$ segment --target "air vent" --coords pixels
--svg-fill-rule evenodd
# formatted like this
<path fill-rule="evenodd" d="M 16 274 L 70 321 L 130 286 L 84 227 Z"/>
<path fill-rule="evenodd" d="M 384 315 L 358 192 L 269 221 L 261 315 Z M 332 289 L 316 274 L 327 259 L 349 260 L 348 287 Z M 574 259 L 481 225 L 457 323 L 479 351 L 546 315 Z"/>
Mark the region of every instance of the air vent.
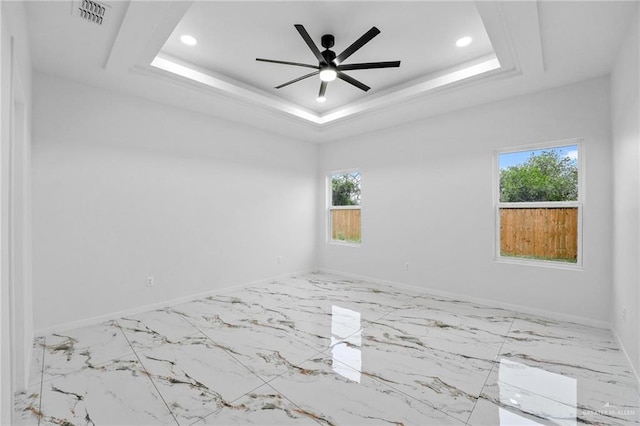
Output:
<path fill-rule="evenodd" d="M 73 6 L 72 13 L 89 22 L 102 26 L 105 22 L 109 8 L 109 6 L 99 2 L 91 0 L 79 0 L 73 2 Z"/>

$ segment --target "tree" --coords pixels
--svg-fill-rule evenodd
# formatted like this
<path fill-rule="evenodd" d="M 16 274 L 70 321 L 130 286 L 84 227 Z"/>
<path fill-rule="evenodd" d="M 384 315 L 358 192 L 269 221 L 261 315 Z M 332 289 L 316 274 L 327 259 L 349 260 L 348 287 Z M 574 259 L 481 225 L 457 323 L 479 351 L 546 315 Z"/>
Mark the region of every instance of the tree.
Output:
<path fill-rule="evenodd" d="M 332 198 L 333 206 L 341 206 L 360 205 L 360 173 L 348 173 L 346 174 L 332 176 Z"/>
<path fill-rule="evenodd" d="M 543 151 L 537 155 L 532 153 L 525 163 L 500 170 L 500 202 L 530 202 L 553 201 L 575 201 L 578 197 L 578 168 L 575 160 L 567 157 L 561 157 L 557 150 Z"/>

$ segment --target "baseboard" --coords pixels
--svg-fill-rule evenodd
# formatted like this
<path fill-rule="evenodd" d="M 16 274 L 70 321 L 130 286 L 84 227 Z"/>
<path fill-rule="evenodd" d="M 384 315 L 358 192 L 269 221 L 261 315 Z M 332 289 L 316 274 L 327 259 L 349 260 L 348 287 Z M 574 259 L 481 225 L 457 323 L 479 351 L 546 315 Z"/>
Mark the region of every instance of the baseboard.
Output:
<path fill-rule="evenodd" d="M 422 287 L 406 283 L 388 280 L 324 268 L 317 268 L 313 270 L 348 278 L 413 290 L 422 293 L 455 299 L 523 313 L 607 329 L 611 329 L 610 322 L 602 321 L 514 304 L 487 299 L 473 297 L 445 291 Z M 274 280 L 288 278 L 293 276 L 312 272 L 308 270 L 289 273 L 245 283 L 226 286 L 210 291 L 133 308 L 97 316 L 81 320 L 36 330 L 34 334 L 36 337 L 50 334 L 63 332 L 71 329 L 98 324 L 107 321 L 138 314 L 204 298 L 209 296 L 222 294 L 254 285 L 263 284 Z"/>
<path fill-rule="evenodd" d="M 382 279 L 323 268 L 318 268 L 318 271 L 354 279 L 361 280 L 408 289 L 427 294 L 455 299 L 514 311 L 548 318 L 563 321 L 601 328 L 611 329 L 610 322 L 603 321 L 550 311 L 514 304 L 464 295 L 430 288 L 426 288 L 406 283 Z"/>
<path fill-rule="evenodd" d="M 274 280 L 289 278 L 296 275 L 310 273 L 310 271 L 293 272 L 240 284 L 225 286 L 209 291 L 178 298 L 115 312 L 57 325 L 36 330 L 34 334 L 35 337 L 44 336 L 56 333 L 61 333 L 72 329 L 99 324 L 111 320 L 116 320 L 120 318 L 135 315 L 150 311 L 156 310 L 179 304 L 193 301 L 211 296 L 224 294 L 233 291 L 239 290 L 250 286 L 268 283 Z"/>
<path fill-rule="evenodd" d="M 634 364 L 631 359 L 622 341 L 614 328 L 612 326 L 611 331 L 617 343 L 625 357 L 633 373 L 637 383 L 638 389 L 640 392 L 640 375 L 638 371 L 634 366 Z"/>

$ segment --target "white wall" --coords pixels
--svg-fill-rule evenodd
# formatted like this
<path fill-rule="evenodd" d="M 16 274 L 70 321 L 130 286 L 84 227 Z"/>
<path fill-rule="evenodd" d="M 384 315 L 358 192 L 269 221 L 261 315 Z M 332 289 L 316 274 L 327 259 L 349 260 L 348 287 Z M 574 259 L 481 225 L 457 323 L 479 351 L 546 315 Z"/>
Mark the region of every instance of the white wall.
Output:
<path fill-rule="evenodd" d="M 31 65 L 24 4 L 17 2 L 1 2 L 1 46 L 0 91 L 1 95 L 0 174 L 0 241 L 0 322 L 1 326 L 0 377 L 0 424 L 11 424 L 13 390 L 22 390 L 26 385 L 33 338 L 33 316 L 31 295 L 30 232 L 30 165 Z"/>
<path fill-rule="evenodd" d="M 312 269 L 315 263 L 315 204 L 317 147 L 182 110 L 36 73 L 34 79 L 33 177 L 34 213 L 34 280 L 35 328 L 40 330 L 108 314 L 292 272 Z M 152 275 L 156 285 L 148 289 L 145 278 Z"/>
<path fill-rule="evenodd" d="M 612 92 L 613 187 L 613 219 L 614 223 L 613 236 L 613 282 L 611 323 L 638 374 L 640 370 L 640 327 L 639 300 L 640 272 L 639 268 L 640 250 L 640 210 L 639 206 L 640 192 L 640 90 L 639 81 L 640 71 L 638 55 L 640 51 L 638 13 L 628 29 L 624 42 L 618 54 L 611 78 Z M 626 318 L 621 314 L 626 307 Z"/>
<path fill-rule="evenodd" d="M 603 322 L 609 320 L 611 261 L 611 166 L 609 79 L 605 77 L 599 79 L 472 108 L 385 130 L 321 146 L 319 170 L 320 177 L 333 170 L 359 168 L 362 172 L 362 246 L 357 248 L 325 244 L 326 226 L 320 226 L 319 245 L 319 263 L 322 268 L 419 286 L 430 289 L 481 298 Z M 586 162 L 586 195 L 584 203 L 584 233 L 583 270 L 571 270 L 498 263 L 494 261 L 493 150 L 576 137 L 583 137 Z M 324 208 L 325 188 L 320 186 L 319 209 Z M 403 270 L 406 262 L 410 263 L 409 271 Z"/>

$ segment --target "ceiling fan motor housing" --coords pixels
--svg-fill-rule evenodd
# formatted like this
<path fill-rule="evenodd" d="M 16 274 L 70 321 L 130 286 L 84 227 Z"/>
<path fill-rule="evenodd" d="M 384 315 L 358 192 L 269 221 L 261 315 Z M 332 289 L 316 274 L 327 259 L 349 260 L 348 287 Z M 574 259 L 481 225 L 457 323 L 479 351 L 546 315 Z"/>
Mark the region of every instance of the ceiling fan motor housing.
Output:
<path fill-rule="evenodd" d="M 326 34 L 321 37 L 321 44 L 323 48 L 329 49 L 334 46 L 335 40 L 333 35 L 329 34 Z"/>
<path fill-rule="evenodd" d="M 332 62 L 336 57 L 336 56 L 335 52 L 332 51 L 328 49 L 321 52 L 326 64 L 333 65 Z"/>

